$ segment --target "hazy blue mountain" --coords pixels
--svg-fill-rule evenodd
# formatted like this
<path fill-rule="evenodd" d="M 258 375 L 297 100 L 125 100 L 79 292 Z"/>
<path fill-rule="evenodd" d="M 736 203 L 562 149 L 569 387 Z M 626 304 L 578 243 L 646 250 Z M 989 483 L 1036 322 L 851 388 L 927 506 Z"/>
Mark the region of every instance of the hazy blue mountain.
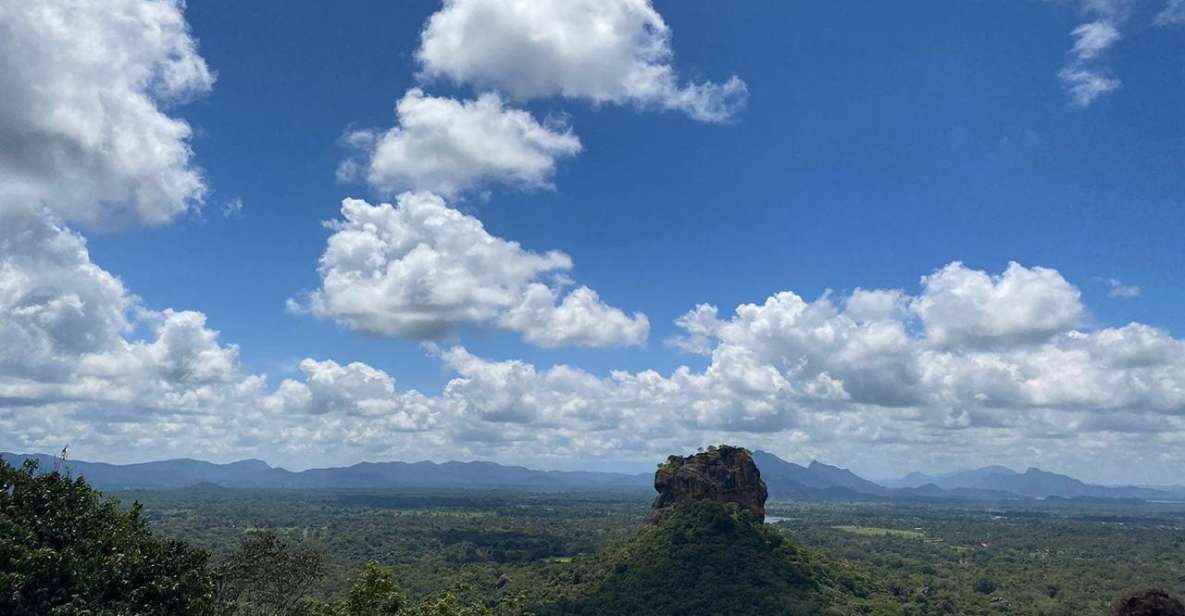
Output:
<path fill-rule="evenodd" d="M 406 463 L 402 462 L 362 463 L 346 467 L 312 469 L 296 472 L 270 466 L 260 460 L 247 460 L 225 464 L 218 464 L 188 459 L 178 459 L 136 464 L 120 465 L 72 460 L 64 463 L 52 456 L 0 453 L 1 457 L 10 464 L 19 465 L 27 458 L 36 458 L 44 471 L 60 469 L 85 478 L 98 488 L 108 490 L 139 488 L 177 488 L 201 484 L 245 488 L 364 488 L 406 486 L 410 487 L 503 488 L 551 490 L 648 490 L 653 480 L 649 474 L 637 475 L 575 471 L 542 471 L 487 462 Z"/>
<path fill-rule="evenodd" d="M 881 484 L 887 487 L 894 488 L 915 488 L 927 485 L 933 485 L 937 486 L 937 482 L 942 478 L 914 471 L 901 478 L 880 480 Z"/>
<path fill-rule="evenodd" d="M 72 460 L 64 463 L 52 455 L 0 453 L 9 464 L 19 465 L 27 458 L 36 458 L 45 472 L 60 468 L 105 490 L 181 488 L 199 484 L 238 488 L 299 489 L 413 487 L 570 491 L 617 490 L 651 494 L 653 475 L 573 471 L 544 471 L 489 462 L 365 462 L 346 467 L 318 468 L 297 472 L 275 467 L 259 460 L 244 460 L 222 465 L 189 458 L 123 465 Z M 1122 487 L 1090 485 L 1071 477 L 1031 468 L 1022 473 L 997 465 L 936 477 L 913 473 L 886 486 L 861 477 L 846 469 L 814 461 L 805 466 L 789 462 L 767 452 L 754 450 L 753 456 L 773 500 L 900 501 L 999 501 L 1034 498 L 1179 500 L 1185 498 L 1185 488 Z"/>
<path fill-rule="evenodd" d="M 1062 498 L 1131 498 L 1156 500 L 1173 498 L 1171 494 L 1163 491 L 1139 487 L 1106 486 L 1087 484 L 1075 478 L 1030 467 L 1022 474 L 988 476 L 977 483 L 975 488 L 1002 490 L 1033 498 L 1057 497 Z"/>
<path fill-rule="evenodd" d="M 814 461 L 807 466 L 791 463 L 765 451 L 754 451 L 753 457 L 767 485 L 771 499 L 778 500 L 808 499 L 845 500 L 905 500 L 909 501 L 972 500 L 985 501 L 1018 500 L 1019 496 L 1002 491 L 966 488 L 946 489 L 932 483 L 900 489 L 892 489 L 858 476 L 850 470 Z"/>
<path fill-rule="evenodd" d="M 64 464 L 53 456 L 1 454 L 10 464 L 19 464 L 27 457 L 36 457 L 45 471 L 61 468 L 82 477 L 101 489 L 160 488 L 188 487 L 196 484 L 243 488 L 366 488 L 401 486 L 414 487 L 499 488 L 562 490 L 628 489 L 648 492 L 652 487 L 652 476 L 573 471 L 542 471 L 487 462 L 377 462 L 365 462 L 346 467 L 316 468 L 298 472 L 272 467 L 259 460 L 247 460 L 226 464 L 180 459 L 137 464 L 119 465 L 72 460 Z M 759 451 L 753 455 L 773 498 L 793 499 L 868 500 L 891 498 L 893 491 L 860 477 L 845 469 L 816 462 L 804 467 Z"/>
<path fill-rule="evenodd" d="M 858 493 L 869 494 L 877 496 L 888 496 L 892 494 L 891 490 L 873 482 L 860 477 L 847 469 L 821 463 L 813 460 L 807 468 L 808 472 L 819 481 L 825 483 L 827 487 L 837 487 L 846 488 Z"/>
<path fill-rule="evenodd" d="M 637 475 L 581 471 L 543 471 L 488 462 L 461 462 L 451 461 L 439 464 L 430 462 L 407 463 L 403 462 L 360 463 L 349 467 L 310 469 L 298 474 L 299 481 L 306 482 L 312 487 L 367 487 L 391 485 L 433 487 L 476 487 L 560 489 L 649 489 L 652 483 L 652 476 L 648 474 Z"/>
<path fill-rule="evenodd" d="M 766 482 L 772 499 L 815 498 L 837 500 L 997 501 L 1046 498 L 1174 500 L 1181 498 L 1181 493 L 1144 487 L 1123 487 L 1091 485 L 1074 478 L 1033 468 L 1019 473 L 1007 467 L 996 465 L 940 476 L 912 473 L 886 486 L 862 478 L 848 470 L 814 461 L 806 467 L 783 460 L 767 452 L 757 451 L 752 455 Z"/>
<path fill-rule="evenodd" d="M 891 486 L 905 488 L 917 488 L 928 484 L 947 490 L 972 490 L 986 492 L 1009 493 L 1027 498 L 1133 498 L 1149 500 L 1166 500 L 1180 497 L 1185 491 L 1178 493 L 1170 489 L 1156 489 L 1147 487 L 1107 486 L 1088 484 L 1070 476 L 1050 472 L 1035 468 L 1030 468 L 1021 474 L 1009 468 L 996 465 L 939 476 L 931 476 L 915 472 L 887 484 Z"/>
<path fill-rule="evenodd" d="M 951 501 L 1008 501 L 1023 500 L 1025 497 L 1006 491 L 970 488 L 943 488 L 933 483 L 929 483 L 918 487 L 898 488 L 893 491 L 895 500 L 928 500 Z"/>
<path fill-rule="evenodd" d="M 64 462 L 53 456 L 42 454 L 22 454 L 0 453 L 1 457 L 10 464 L 19 466 L 27 458 L 38 459 L 40 469 L 44 471 L 61 470 L 76 476 L 83 476 L 93 485 L 103 489 L 183 487 L 199 483 L 209 483 L 244 487 L 282 485 L 291 481 L 294 474 L 284 469 L 274 468 L 259 460 L 246 460 L 225 464 L 219 464 L 189 459 L 179 459 L 122 465 L 72 460 Z"/>
<path fill-rule="evenodd" d="M 1148 486 L 1138 486 L 1143 488 L 1152 489 L 1170 494 L 1175 500 L 1185 500 L 1185 485 L 1152 485 Z"/>
<path fill-rule="evenodd" d="M 917 472 L 913 472 L 898 480 L 885 482 L 887 486 L 898 488 L 915 488 L 931 484 L 947 490 L 962 488 L 975 488 L 982 481 L 1001 476 L 1014 476 L 1019 474 L 1010 468 L 998 465 L 993 465 L 944 475 L 932 476 Z"/>

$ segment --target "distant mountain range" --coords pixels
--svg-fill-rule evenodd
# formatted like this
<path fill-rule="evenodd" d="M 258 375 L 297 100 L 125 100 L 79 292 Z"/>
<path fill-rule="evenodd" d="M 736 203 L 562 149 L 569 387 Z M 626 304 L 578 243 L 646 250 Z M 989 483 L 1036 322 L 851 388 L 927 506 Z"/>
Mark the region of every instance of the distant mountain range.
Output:
<path fill-rule="evenodd" d="M 40 469 L 50 471 L 63 467 L 73 475 L 83 477 L 94 486 L 104 490 L 176 488 L 205 483 L 236 488 L 297 489 L 409 487 L 556 490 L 649 490 L 652 477 L 648 474 L 635 475 L 614 473 L 574 471 L 543 471 L 488 462 L 381 462 L 377 463 L 365 462 L 345 467 L 319 468 L 296 472 L 271 466 L 260 460 L 246 460 L 225 464 L 219 464 L 189 459 L 179 459 L 123 465 L 73 460 L 63 463 L 55 457 L 42 454 L 22 454 L 0 453 L 0 457 L 10 464 L 20 466 L 28 457 L 37 459 Z"/>
<path fill-rule="evenodd" d="M 942 488 L 932 484 L 904 487 L 888 487 L 860 477 L 849 470 L 815 461 L 804 467 L 781 459 L 767 452 L 755 451 L 754 459 L 774 498 L 797 498 L 830 500 L 909 501 L 994 501 L 1023 500 L 1023 496 L 1004 490 L 966 488 L 962 487 Z"/>
<path fill-rule="evenodd" d="M 915 488 L 920 486 L 931 485 L 947 490 L 966 489 L 1003 491 L 1027 498 L 1093 498 L 1114 499 L 1118 498 L 1156 500 L 1180 498 L 1185 492 L 1184 487 L 1105 486 L 1088 484 L 1072 477 L 1031 468 L 1022 473 L 997 465 L 940 476 L 931 476 L 919 473 L 913 473 L 888 484 L 899 488 Z"/>
<path fill-rule="evenodd" d="M 551 491 L 619 491 L 651 494 L 653 475 L 578 471 L 544 471 L 487 462 L 367 462 L 345 467 L 311 469 L 297 472 L 271 466 L 260 460 L 246 460 L 225 464 L 183 459 L 123 465 L 71 460 L 65 463 L 50 455 L 0 453 L 7 463 L 20 466 L 26 458 L 36 458 L 42 471 L 62 468 L 104 490 L 181 488 L 199 484 L 212 484 L 232 488 L 280 489 L 355 489 L 400 487 L 417 488 L 504 489 Z M 876 484 L 845 469 L 815 461 L 805 466 L 786 461 L 760 449 L 752 454 L 773 500 L 909 501 L 914 502 L 958 501 L 998 502 L 1056 498 L 1079 499 L 1185 500 L 1185 486 L 1134 487 L 1089 485 L 1075 478 L 1031 468 L 1022 473 L 997 465 L 940 476 L 912 473 L 900 479 Z"/>

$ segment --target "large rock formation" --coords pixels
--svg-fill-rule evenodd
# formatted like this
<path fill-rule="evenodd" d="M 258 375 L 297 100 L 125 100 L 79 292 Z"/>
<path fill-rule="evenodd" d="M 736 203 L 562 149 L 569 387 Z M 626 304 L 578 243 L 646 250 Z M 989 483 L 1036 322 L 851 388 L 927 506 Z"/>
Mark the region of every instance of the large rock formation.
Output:
<path fill-rule="evenodd" d="M 1115 603 L 1112 610 L 1113 616 L 1185 616 L 1185 605 L 1180 601 L 1162 590 L 1151 588 L 1126 594 Z"/>
<path fill-rule="evenodd" d="M 757 523 L 764 523 L 764 506 L 768 493 L 759 471 L 747 449 L 722 445 L 687 457 L 670 456 L 665 464 L 661 465 L 655 475 L 655 489 L 659 493 L 653 502 L 648 519 L 651 523 L 657 522 L 668 508 L 685 501 L 704 500 L 736 504 L 750 511 Z"/>

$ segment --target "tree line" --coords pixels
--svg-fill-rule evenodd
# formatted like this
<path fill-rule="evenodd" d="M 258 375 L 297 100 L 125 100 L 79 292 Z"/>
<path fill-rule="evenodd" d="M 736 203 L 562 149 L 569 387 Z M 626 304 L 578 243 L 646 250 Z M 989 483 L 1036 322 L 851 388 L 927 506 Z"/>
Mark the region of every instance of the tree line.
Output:
<path fill-rule="evenodd" d="M 228 558 L 213 564 L 206 552 L 179 540 L 156 536 L 146 524 L 139 503 L 127 508 L 95 491 L 81 478 L 72 478 L 59 472 L 39 473 L 33 460 L 18 469 L 0 460 L 0 613 L 9 616 L 308 616 L 519 616 L 527 613 L 509 596 L 492 605 L 465 604 L 449 593 L 410 602 L 398 586 L 393 571 L 373 561 L 359 572 L 340 596 L 326 598 L 312 597 L 312 591 L 325 571 L 325 559 L 319 551 L 290 545 L 270 531 L 250 534 Z"/>

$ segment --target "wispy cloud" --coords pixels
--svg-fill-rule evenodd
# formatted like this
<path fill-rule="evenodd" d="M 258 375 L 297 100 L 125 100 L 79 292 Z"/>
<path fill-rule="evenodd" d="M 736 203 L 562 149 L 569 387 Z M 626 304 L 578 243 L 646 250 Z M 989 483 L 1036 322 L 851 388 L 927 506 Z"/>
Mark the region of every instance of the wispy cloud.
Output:
<path fill-rule="evenodd" d="M 222 213 L 224 217 L 229 219 L 234 218 L 238 218 L 242 216 L 243 208 L 243 203 L 241 199 L 236 197 L 227 202 L 223 206 Z"/>
<path fill-rule="evenodd" d="M 1080 60 L 1088 60 L 1093 59 L 1102 53 L 1120 38 L 1120 33 L 1113 24 L 1106 21 L 1095 21 L 1080 26 L 1071 32 L 1076 41 L 1071 52 Z"/>
<path fill-rule="evenodd" d="M 1086 107 L 1099 97 L 1118 88 L 1121 84 L 1120 80 L 1110 75 L 1110 69 L 1099 62 L 1100 58 L 1121 36 L 1115 24 L 1116 17 L 1114 11 L 1103 11 L 1099 19 L 1079 26 L 1072 31 L 1075 42 L 1069 54 L 1071 58 L 1069 63 L 1059 71 L 1058 76 L 1075 104 L 1081 107 Z"/>
<path fill-rule="evenodd" d="M 1117 89 L 1122 84 L 1118 79 L 1090 69 L 1075 67 L 1066 67 L 1057 74 L 1076 105 L 1083 107 L 1087 107 L 1099 97 Z"/>
<path fill-rule="evenodd" d="M 1110 288 L 1108 296 L 1114 298 L 1131 298 L 1138 297 L 1142 294 L 1142 290 L 1139 286 L 1124 284 L 1121 280 L 1112 277 L 1105 280 Z"/>
<path fill-rule="evenodd" d="M 1166 27 L 1171 26 L 1178 26 L 1185 25 L 1185 0 L 1169 0 L 1160 13 L 1158 13 L 1154 21 L 1155 25 Z"/>

